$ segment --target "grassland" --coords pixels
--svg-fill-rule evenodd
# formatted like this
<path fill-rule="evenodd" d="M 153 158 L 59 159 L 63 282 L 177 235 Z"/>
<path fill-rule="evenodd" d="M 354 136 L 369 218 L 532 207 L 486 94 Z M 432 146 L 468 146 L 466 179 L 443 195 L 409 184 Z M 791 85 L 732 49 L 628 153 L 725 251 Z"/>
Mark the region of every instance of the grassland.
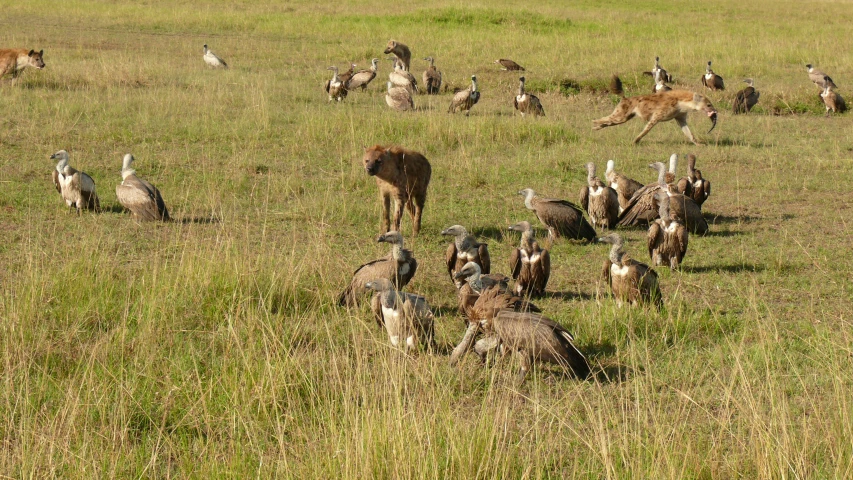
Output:
<path fill-rule="evenodd" d="M 848 115 L 826 119 L 803 65 L 811 62 L 828 72 L 847 96 L 853 77 L 853 54 L 838 42 L 853 33 L 853 11 L 846 2 L 688 1 L 507 3 L 460 7 L 454 2 L 343 3 L 2 1 L 1 46 L 45 49 L 46 70 L 24 72 L 18 84 L 0 83 L 0 379 L 0 475 L 11 478 L 181 477 L 390 478 L 853 478 L 853 339 L 851 333 L 851 209 L 853 132 Z M 434 169 L 421 237 L 407 239 L 421 266 L 409 289 L 424 294 L 437 309 L 437 340 L 446 349 L 464 331 L 442 263 L 445 241 L 437 232 L 459 222 L 488 241 L 501 271 L 516 239 L 505 227 L 530 216 L 514 192 L 526 187 L 573 201 L 585 180 L 584 163 L 616 159 L 619 169 L 637 179 L 652 180 L 647 164 L 692 151 L 715 190 L 704 208 L 713 232 L 692 240 L 683 272 L 660 271 L 667 306 L 661 313 L 614 308 L 598 278 L 606 247 L 556 243 L 550 296 L 539 303 L 548 315 L 569 327 L 599 373 L 584 383 L 546 367 L 518 386 L 511 361 L 486 370 L 472 359 L 452 369 L 445 354 L 408 356 L 393 350 L 366 312 L 337 308 L 334 298 L 357 265 L 384 254 L 387 247 L 372 241 L 380 226 L 375 184 L 360 168 L 361 148 L 372 143 L 397 143 L 426 153 Z M 609 113 L 616 98 L 590 91 L 617 71 L 633 95 L 652 87 L 638 72 L 650 69 L 655 53 L 681 84 L 694 90 L 709 58 L 730 89 L 710 97 L 721 111 L 718 128 L 707 136 L 708 121 L 696 115 L 690 124 L 707 145 L 693 148 L 673 124 L 660 124 L 637 147 L 630 144 L 640 122 L 592 133 L 590 120 Z M 322 88 L 328 65 L 355 61 L 365 68 L 391 37 L 410 45 L 416 59 L 432 54 L 450 85 L 461 86 L 477 73 L 484 95 L 469 118 L 445 114 L 450 96 L 416 97 L 417 113 L 389 112 L 381 92 L 388 61 L 368 93 L 353 93 L 341 105 L 330 105 Z M 134 153 L 138 172 L 161 189 L 177 223 L 135 223 L 114 200 L 122 154 Z M 61 148 L 97 182 L 105 213 L 68 216 L 50 182 L 50 154 Z M 511 101 L 517 78 L 490 63 L 501 56 L 518 60 L 549 115 L 537 120 L 514 117 Z M 754 114 L 736 117 L 726 113 L 741 78 L 753 77 L 763 97 Z M 200 58 L 204 42 L 233 66 L 228 70 L 208 70 Z M 643 230 L 627 230 L 628 251 L 643 259 Z M 575 96 L 561 93 L 560 84 L 568 78 L 583 86 Z M 414 59 L 417 75 L 426 64 Z"/>

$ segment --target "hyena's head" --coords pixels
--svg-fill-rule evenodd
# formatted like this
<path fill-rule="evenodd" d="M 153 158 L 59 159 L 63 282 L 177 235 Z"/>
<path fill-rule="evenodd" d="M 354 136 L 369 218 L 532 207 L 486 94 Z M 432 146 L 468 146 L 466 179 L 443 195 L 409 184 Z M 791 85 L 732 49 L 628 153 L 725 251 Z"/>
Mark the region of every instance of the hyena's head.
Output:
<path fill-rule="evenodd" d="M 43 59 L 43 50 L 36 52 L 35 50 L 31 50 L 28 54 L 29 66 L 39 69 L 43 69 L 45 66 Z"/>
<path fill-rule="evenodd" d="M 389 150 L 379 145 L 365 148 L 363 163 L 365 169 L 368 175 L 373 176 L 377 175 L 381 170 L 385 161 L 389 156 Z"/>
<path fill-rule="evenodd" d="M 714 129 L 717 123 L 717 111 L 708 99 L 703 95 L 694 92 L 693 102 L 692 102 L 694 110 L 698 111 L 702 111 L 706 113 L 712 122 L 712 126 L 708 133 Z"/>
<path fill-rule="evenodd" d="M 391 40 L 387 43 L 385 51 L 384 49 L 384 54 L 391 54 L 397 47 L 397 42 L 393 40 Z"/>

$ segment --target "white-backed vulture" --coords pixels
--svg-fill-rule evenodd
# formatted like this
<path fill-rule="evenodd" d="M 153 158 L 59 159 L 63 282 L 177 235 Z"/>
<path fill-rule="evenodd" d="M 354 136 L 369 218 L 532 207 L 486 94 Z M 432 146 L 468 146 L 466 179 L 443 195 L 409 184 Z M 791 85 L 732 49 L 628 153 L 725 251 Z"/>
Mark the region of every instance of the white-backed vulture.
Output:
<path fill-rule="evenodd" d="M 752 107 L 757 104 L 760 94 L 754 87 L 754 83 L 753 79 L 749 78 L 743 81 L 748 85 L 736 94 L 733 106 L 733 113 L 736 114 L 749 113 Z"/>
<path fill-rule="evenodd" d="M 471 86 L 454 94 L 452 101 L 448 110 L 449 113 L 455 113 L 459 111 L 464 112 L 466 116 L 468 116 L 472 107 L 480 100 L 480 93 L 477 89 L 477 83 L 476 76 L 472 74 L 471 78 L 472 82 Z"/>
<path fill-rule="evenodd" d="M 594 163 L 590 162 L 587 165 L 587 186 L 583 187 L 580 192 L 580 203 L 583 208 L 588 214 L 594 226 L 599 228 L 610 229 L 614 228 L 618 220 L 619 214 L 619 201 L 617 192 L 611 187 L 604 184 L 601 180 L 596 177 L 596 168 Z"/>
<path fill-rule="evenodd" d="M 64 174 L 62 173 L 64 168 L 67 163 L 67 153 L 65 154 L 66 160 L 60 160 L 55 167 L 52 173 L 52 180 L 55 187 L 60 196 L 64 200 L 62 193 L 62 187 L 64 186 L 65 178 Z M 49 158 L 55 159 L 55 154 Z"/>
<path fill-rule="evenodd" d="M 208 66 L 218 68 L 216 67 L 229 68 L 225 61 L 220 58 L 209 49 L 207 43 L 203 47 L 204 54 L 203 55 L 203 60 Z"/>
<path fill-rule="evenodd" d="M 519 85 L 518 92 L 514 99 L 513 103 L 516 110 L 523 116 L 528 113 L 532 114 L 534 116 L 545 116 L 544 110 L 538 97 L 534 95 L 525 92 L 525 77 L 519 77 Z"/>
<path fill-rule="evenodd" d="M 360 87 L 363 92 L 365 90 L 371 81 L 373 81 L 377 74 L 378 64 L 379 59 L 373 58 L 371 61 L 371 68 L 366 70 L 361 70 L 353 75 L 346 84 L 347 91 L 352 91 Z"/>
<path fill-rule="evenodd" d="M 170 216 L 159 190 L 147 181 L 138 177 L 135 170 L 130 167 L 135 158 L 130 154 L 126 154 L 123 158 L 123 164 L 121 172 L 122 182 L 116 188 L 116 195 L 119 202 L 122 206 L 131 211 L 134 216 L 143 220 L 152 220 L 170 221 Z"/>
<path fill-rule="evenodd" d="M 821 95 L 825 105 L 826 111 L 825 116 L 828 117 L 831 111 L 834 113 L 843 113 L 848 109 L 843 98 L 832 89 L 834 88 L 830 85 L 830 81 L 826 81 L 827 85 Z"/>
<path fill-rule="evenodd" d="M 402 347 L 406 350 L 417 348 L 419 344 L 434 347 L 434 316 L 426 299 L 422 296 L 410 293 L 401 292 L 396 289 L 393 282 L 385 278 L 380 278 L 366 283 L 365 287 L 376 292 L 378 310 L 373 313 L 379 317 L 387 332 L 391 343 L 395 347 Z"/>
<path fill-rule="evenodd" d="M 464 284 L 457 292 L 457 299 L 459 311 L 465 321 L 469 319 L 471 310 L 479 297 L 481 292 L 491 288 L 496 288 L 503 292 L 509 292 L 509 286 L 510 278 L 500 273 L 491 273 L 478 276 L 477 283 L 473 285 L 466 279 Z"/>
<path fill-rule="evenodd" d="M 676 180 L 678 155 L 676 154 L 671 154 L 669 161 L 669 170 L 666 172 L 664 180 L 669 185 L 674 184 Z"/>
<path fill-rule="evenodd" d="M 88 174 L 77 170 L 68 165 L 69 157 L 65 150 L 60 150 L 51 156 L 50 159 L 58 161 L 54 178 L 55 184 L 59 182 L 62 197 L 70 209 L 76 209 L 78 214 L 84 209 L 100 212 L 100 206 L 94 181 Z"/>
<path fill-rule="evenodd" d="M 581 209 L 569 201 L 542 197 L 538 197 L 532 189 L 528 188 L 517 193 L 525 198 L 525 208 L 534 211 L 538 218 L 546 227 L 552 240 L 561 237 L 589 241 L 594 241 L 596 234 L 594 228 L 585 218 Z"/>
<path fill-rule="evenodd" d="M 705 88 L 711 89 L 713 91 L 721 90 L 719 91 L 725 90 L 723 78 L 713 72 L 711 68 L 711 61 L 707 61 L 706 72 L 701 78 L 701 82 Z"/>
<path fill-rule="evenodd" d="M 636 191 L 643 187 L 643 184 L 622 174 L 615 171 L 615 160 L 608 160 L 605 176 L 610 187 L 616 191 L 618 197 L 620 214 L 630 201 Z"/>
<path fill-rule="evenodd" d="M 435 61 L 433 57 L 427 57 L 423 59 L 429 62 L 430 66 L 422 73 L 422 78 L 424 86 L 428 95 L 434 95 L 439 93 L 442 82 L 442 74 L 434 65 Z"/>
<path fill-rule="evenodd" d="M 411 251 L 404 248 L 402 235 L 396 230 L 377 236 L 377 242 L 392 243 L 392 249 L 390 254 L 362 265 L 355 271 L 349 284 L 339 296 L 339 305 L 344 306 L 357 306 L 360 297 L 368 291 L 365 283 L 382 278 L 390 280 L 396 288 L 401 289 L 409 283 L 417 271 L 417 263 Z"/>
<path fill-rule="evenodd" d="M 391 108 L 400 111 L 414 110 L 414 105 L 412 95 L 406 88 L 393 86 L 392 82 L 388 81 L 387 84 L 387 91 L 385 96 L 386 104 Z"/>
<path fill-rule="evenodd" d="M 837 88 L 832 79 L 823 72 L 813 67 L 812 64 L 806 64 L 807 72 L 808 70 L 809 79 L 814 83 L 823 91 L 828 85 L 834 88 Z"/>
<path fill-rule="evenodd" d="M 510 270 L 513 278 L 516 282 L 515 292 L 520 295 L 528 295 L 536 297 L 543 296 L 550 276 L 550 252 L 546 249 L 542 249 L 535 238 L 533 229 L 529 222 L 523 221 L 510 226 L 508 230 L 521 232 L 521 241 L 519 246 L 513 250 L 510 260 Z"/>
<path fill-rule="evenodd" d="M 700 208 L 710 195 L 711 191 L 711 183 L 706 179 L 704 179 L 700 170 L 695 169 L 696 156 L 693 154 L 687 154 L 687 176 L 680 179 L 677 185 L 677 191 L 692 198 Z"/>
<path fill-rule="evenodd" d="M 602 274 L 604 280 L 609 286 L 618 307 L 624 302 L 634 305 L 645 303 L 654 304 L 659 308 L 662 304 L 662 297 L 659 285 L 657 273 L 647 265 L 631 258 L 626 255 L 623 249 L 623 240 L 617 233 L 611 233 L 606 236 L 599 238 L 598 242 L 610 244 L 611 246 L 608 259 L 604 262 Z"/>
<path fill-rule="evenodd" d="M 662 82 L 660 83 L 668 82 L 672 82 L 672 76 L 664 69 L 660 65 L 659 61 L 659 57 L 656 56 L 654 66 L 651 71 L 643 72 L 644 75 L 652 76 L 655 82 L 655 83 Z"/>
<path fill-rule="evenodd" d="M 659 206 L 659 218 L 651 223 L 648 233 L 648 248 L 652 266 L 667 266 L 674 270 L 678 269 L 686 253 L 688 245 L 688 232 L 685 226 L 676 220 L 671 218 L 669 214 L 669 207 L 670 201 L 668 195 L 661 191 L 657 191 L 656 196 Z"/>
<path fill-rule="evenodd" d="M 478 242 L 474 236 L 468 234 L 467 230 L 462 225 L 454 225 L 441 232 L 441 235 L 455 237 L 448 247 L 446 253 L 445 261 L 448 273 L 451 279 L 454 283 L 457 289 L 461 288 L 465 282 L 464 278 L 455 279 L 455 275 L 469 262 L 473 262 L 479 265 L 482 274 L 490 274 L 490 257 L 487 244 Z"/>
<path fill-rule="evenodd" d="M 397 58 L 390 58 L 393 65 L 393 69 L 389 74 L 389 80 L 395 87 L 399 87 L 407 89 L 413 95 L 419 91 L 415 77 L 407 70 L 403 66 Z"/>
<path fill-rule="evenodd" d="M 525 71 L 525 69 L 518 64 L 512 60 L 508 59 L 498 59 L 493 62 L 500 65 L 503 67 L 502 70 L 507 71 Z"/>
<path fill-rule="evenodd" d="M 670 91 L 673 89 L 667 85 L 666 84 L 663 79 L 658 78 L 657 80 L 656 78 L 655 84 L 652 90 L 652 93 L 656 93 Z"/>
<path fill-rule="evenodd" d="M 346 97 L 348 92 L 344 83 L 340 79 L 337 66 L 331 66 L 327 69 L 333 71 L 333 77 L 325 83 L 325 90 L 329 96 L 329 102 L 334 100 L 340 102 Z"/>

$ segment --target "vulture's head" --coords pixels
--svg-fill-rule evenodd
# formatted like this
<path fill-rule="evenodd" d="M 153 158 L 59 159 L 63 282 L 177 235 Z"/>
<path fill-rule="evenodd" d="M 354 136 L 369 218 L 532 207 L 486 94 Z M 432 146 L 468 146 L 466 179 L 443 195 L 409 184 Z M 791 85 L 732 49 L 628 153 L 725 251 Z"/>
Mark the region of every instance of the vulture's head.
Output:
<path fill-rule="evenodd" d="M 377 237 L 377 242 L 382 242 L 395 244 L 399 245 L 403 245 L 403 238 L 401 233 L 397 231 L 390 231 Z"/>
<path fill-rule="evenodd" d="M 481 275 L 481 268 L 477 263 L 473 262 L 468 262 L 465 266 L 454 275 L 454 280 L 463 279 L 470 280 L 477 277 Z"/>
<path fill-rule="evenodd" d="M 463 226 L 459 225 L 454 225 L 442 231 L 441 230 L 441 235 L 449 236 L 462 237 L 467 236 L 468 232 Z"/>
<path fill-rule="evenodd" d="M 367 288 L 378 292 L 382 292 L 392 290 L 395 288 L 393 283 L 390 280 L 382 278 L 384 279 L 377 279 L 366 283 L 365 286 Z"/>
<path fill-rule="evenodd" d="M 649 168 L 655 170 L 660 173 L 661 172 L 666 172 L 666 165 L 662 162 L 655 162 L 648 165 Z"/>
<path fill-rule="evenodd" d="M 611 233 L 607 235 L 599 238 L 598 237 L 597 242 L 604 243 L 612 245 L 621 246 L 623 245 L 623 241 L 620 235 L 616 233 Z"/>
<path fill-rule="evenodd" d="M 69 157 L 67 152 L 65 150 L 62 150 L 58 151 L 49 157 L 52 160 L 61 161 L 63 160 L 68 161 Z"/>
<path fill-rule="evenodd" d="M 530 223 L 526 221 L 522 221 L 508 227 L 509 231 L 525 232 L 532 231 L 532 227 Z"/>

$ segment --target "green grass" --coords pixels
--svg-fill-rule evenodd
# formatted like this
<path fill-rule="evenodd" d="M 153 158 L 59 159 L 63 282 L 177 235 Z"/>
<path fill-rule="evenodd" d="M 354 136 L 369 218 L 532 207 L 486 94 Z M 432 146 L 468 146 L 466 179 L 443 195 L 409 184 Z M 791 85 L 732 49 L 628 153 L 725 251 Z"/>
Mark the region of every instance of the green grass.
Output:
<path fill-rule="evenodd" d="M 381 4 L 373 0 L 339 3 L 33 1 L 0 3 L 6 14 L 0 47 L 45 49 L 46 70 L 24 72 L 17 83 L 0 82 L 0 330 L 0 475 L 13 478 L 174 477 L 411 478 L 850 478 L 853 473 L 851 289 L 853 254 L 847 194 L 853 187 L 853 135 L 847 115 L 827 119 L 803 65 L 811 62 L 828 72 L 847 96 L 853 56 L 835 42 L 851 32 L 853 13 L 843 4 L 815 2 L 570 2 L 459 7 L 455 2 Z M 386 252 L 376 241 L 380 215 L 376 186 L 359 165 L 363 145 L 396 143 L 425 153 L 434 171 L 421 236 L 413 239 L 408 218 L 402 229 L 421 266 L 409 290 L 425 295 L 438 313 L 437 333 L 442 352 L 461 338 L 463 327 L 442 261 L 446 242 L 437 232 L 460 223 L 489 243 L 496 270 L 506 272 L 510 250 L 517 240 L 505 227 L 532 217 L 515 193 L 524 187 L 574 201 L 585 180 L 585 162 L 615 159 L 619 170 L 645 182 L 654 179 L 646 164 L 693 152 L 714 193 L 705 206 L 712 234 L 691 238 L 683 272 L 659 271 L 667 307 L 661 312 L 615 308 L 598 278 L 606 247 L 559 242 L 553 247 L 552 295 L 537 304 L 572 332 L 598 373 L 585 383 L 544 367 L 519 386 L 513 360 L 485 369 L 471 359 L 452 369 L 445 354 L 408 356 L 394 350 L 365 309 L 345 311 L 334 302 L 355 267 Z M 388 110 L 381 91 L 389 61 L 367 93 L 354 92 L 340 105 L 329 104 L 322 88 L 330 65 L 353 61 L 365 69 L 391 37 L 410 45 L 417 77 L 431 54 L 450 86 L 465 86 L 476 73 L 484 96 L 468 118 L 446 114 L 451 94 L 414 98 L 418 111 L 402 115 Z M 660 124 L 636 147 L 629 142 L 643 128 L 639 121 L 593 133 L 590 120 L 609 114 L 617 98 L 602 92 L 613 72 L 620 74 L 630 95 L 650 92 L 649 70 L 657 53 L 680 87 L 699 90 L 698 80 L 709 58 L 730 89 L 708 95 L 721 112 L 716 130 L 697 114 L 689 121 L 706 146 L 693 147 L 672 123 Z M 133 152 L 139 174 L 159 187 L 177 223 L 138 224 L 120 210 L 114 194 L 124 153 Z M 61 148 L 97 182 L 104 214 L 68 215 L 50 183 L 51 154 Z M 525 66 L 529 88 L 540 96 L 548 117 L 521 120 L 511 106 L 518 79 L 490 62 L 509 57 Z M 732 116 L 730 102 L 746 76 L 754 78 L 762 99 L 752 115 Z M 209 71 L 200 59 L 204 42 L 231 64 L 229 71 Z M 625 230 L 629 252 L 644 260 L 644 230 Z"/>

